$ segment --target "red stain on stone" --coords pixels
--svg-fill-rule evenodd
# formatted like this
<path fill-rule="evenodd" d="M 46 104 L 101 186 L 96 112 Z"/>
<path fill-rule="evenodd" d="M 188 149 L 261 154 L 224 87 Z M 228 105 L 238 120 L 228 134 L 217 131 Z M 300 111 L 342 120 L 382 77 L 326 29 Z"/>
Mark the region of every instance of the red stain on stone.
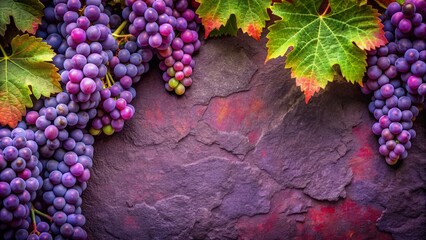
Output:
<path fill-rule="evenodd" d="M 334 239 L 338 240 L 342 239 L 381 239 L 383 240 L 392 239 L 389 234 L 378 231 L 375 223 L 380 216 L 382 211 L 374 206 L 361 204 L 349 199 L 345 199 L 336 203 L 320 203 L 310 209 L 306 215 L 306 219 L 302 227 L 299 227 L 298 239 Z"/>
<path fill-rule="evenodd" d="M 371 139 L 375 137 L 371 133 L 370 127 L 365 124 L 354 127 L 352 132 L 361 147 L 359 149 L 352 158 L 349 162 L 349 164 L 353 173 L 353 181 L 366 180 L 371 180 L 375 178 L 376 173 L 374 165 L 374 151 L 376 151 L 372 148 Z"/>
<path fill-rule="evenodd" d="M 260 138 L 262 134 L 262 129 L 258 128 L 259 129 L 255 129 L 247 134 L 248 140 L 250 144 L 256 144 Z"/>
<path fill-rule="evenodd" d="M 291 236 L 283 236 L 283 234 L 296 224 L 289 224 L 289 222 L 286 218 L 286 212 L 294 206 L 298 204 L 301 196 L 303 196 L 302 192 L 291 190 L 285 190 L 275 194 L 271 201 L 271 208 L 268 214 L 262 215 L 258 215 L 251 217 L 244 216 L 237 221 L 236 228 L 239 234 L 239 240 L 266 239 L 291 239 Z"/>
<path fill-rule="evenodd" d="M 206 107 L 204 106 L 199 106 L 191 108 L 189 111 L 184 112 L 180 111 L 176 112 L 171 112 L 171 113 L 167 115 L 169 124 L 173 126 L 180 136 L 185 136 L 190 132 L 192 127 L 196 126 L 197 121 L 201 118 L 204 112 Z"/>
<path fill-rule="evenodd" d="M 267 214 L 250 217 L 245 216 L 238 220 L 236 226 L 240 240 L 287 239 L 303 240 L 318 239 L 336 240 L 357 239 L 371 239 L 388 240 L 392 239 L 390 235 L 379 231 L 376 226 L 376 221 L 380 217 L 382 210 L 372 205 L 364 205 L 356 202 L 350 199 L 346 199 L 336 202 L 322 202 L 313 200 L 298 190 L 284 190 L 275 194 L 271 201 L 271 209 Z"/>
<path fill-rule="evenodd" d="M 212 126 L 221 131 L 240 131 L 246 129 L 253 129 L 260 123 L 267 120 L 265 114 L 261 114 L 265 104 L 258 98 L 248 94 L 246 95 L 233 95 L 226 98 L 216 98 L 211 101 L 206 114 L 206 121 Z"/>
<path fill-rule="evenodd" d="M 262 158 L 266 158 L 268 155 L 267 151 L 266 150 L 262 150 L 261 153 Z"/>
<path fill-rule="evenodd" d="M 202 116 L 207 106 L 196 106 L 190 109 L 180 108 L 175 105 L 179 104 L 175 100 L 168 103 L 157 101 L 152 102 L 149 106 L 145 106 L 143 114 L 145 121 L 150 124 L 155 128 L 163 129 L 172 127 L 175 129 L 179 136 L 185 136 L 189 133 L 191 129 Z"/>
<path fill-rule="evenodd" d="M 161 103 L 157 102 L 156 102 L 147 108 L 146 108 L 144 112 L 144 116 L 145 120 L 149 122 L 158 124 L 160 125 L 165 123 L 165 120 L 163 111 L 161 108 Z"/>
<path fill-rule="evenodd" d="M 123 219 L 122 225 L 123 223 L 123 229 L 128 229 L 133 231 L 138 229 L 139 228 L 140 228 L 139 224 L 137 222 L 135 217 L 134 216 L 126 215 Z"/>

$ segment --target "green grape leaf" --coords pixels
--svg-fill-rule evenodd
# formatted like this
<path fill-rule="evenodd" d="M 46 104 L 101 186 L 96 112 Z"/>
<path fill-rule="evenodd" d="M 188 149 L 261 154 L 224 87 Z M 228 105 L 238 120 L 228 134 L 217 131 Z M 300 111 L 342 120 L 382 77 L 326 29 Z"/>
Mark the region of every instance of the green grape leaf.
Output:
<path fill-rule="evenodd" d="M 214 0 L 195 0 L 200 4 L 196 12 L 202 20 L 202 23 L 205 29 L 205 38 L 207 38 L 213 29 L 220 29 L 221 26 L 226 24 L 231 15 L 235 15 L 237 28 L 241 28 L 243 32 L 256 39 L 259 41 L 262 30 L 265 26 L 265 22 L 270 19 L 267 10 L 271 5 L 271 0 L 222 0 L 218 1 Z"/>
<path fill-rule="evenodd" d="M 41 18 L 43 14 L 44 5 L 38 0 L 0 0 L 0 35 L 4 36 L 6 29 L 6 25 L 10 23 L 10 17 L 13 17 L 14 22 L 17 28 L 23 31 L 27 31 L 28 33 L 35 34 L 38 26 L 41 22 Z"/>
<path fill-rule="evenodd" d="M 356 0 L 329 0 L 329 4 L 325 9 L 321 9 L 322 1 L 314 0 L 294 0 L 291 2 L 275 3 L 271 8 L 273 13 L 281 18 L 269 27 L 267 47 L 268 53 L 266 60 L 286 55 L 286 68 L 291 68 L 293 78 L 296 78 L 296 85 L 300 86 L 305 95 L 306 103 L 317 92 L 326 86 L 329 81 L 333 81 L 339 66 L 342 76 L 348 81 L 361 83 L 366 65 L 366 54 L 364 50 L 369 50 L 385 44 L 387 40 L 384 36 L 383 26 L 380 22 L 378 11 L 367 5 L 358 5 Z"/>
<path fill-rule="evenodd" d="M 61 91 L 60 78 L 59 74 L 57 73 L 58 69 L 50 62 L 55 55 L 51 47 L 40 39 L 27 34 L 20 36 L 16 36 L 11 43 L 12 53 L 8 56 L 3 48 L 1 48 L 2 54 L 0 58 L 0 125 L 8 125 L 12 127 L 16 126 L 18 121 L 26 114 L 26 107 L 32 107 L 33 103 L 31 97 L 31 93 L 37 99 L 43 96 L 49 97 L 51 93 L 56 93 Z"/>
<path fill-rule="evenodd" d="M 209 36 L 213 37 L 228 36 L 236 36 L 238 31 L 235 15 L 231 15 L 226 24 L 227 25 L 223 25 L 217 30 L 218 29 L 213 29 L 209 35 Z"/>

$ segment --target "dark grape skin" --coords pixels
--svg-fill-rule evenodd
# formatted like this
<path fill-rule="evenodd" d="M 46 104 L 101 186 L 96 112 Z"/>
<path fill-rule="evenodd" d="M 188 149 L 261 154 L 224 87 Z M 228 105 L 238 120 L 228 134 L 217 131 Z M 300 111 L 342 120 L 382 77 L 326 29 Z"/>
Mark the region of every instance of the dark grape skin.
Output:
<path fill-rule="evenodd" d="M 405 17 L 409 18 L 413 17 L 416 11 L 416 7 L 414 4 L 410 3 L 407 3 L 402 6 L 402 12 Z"/>

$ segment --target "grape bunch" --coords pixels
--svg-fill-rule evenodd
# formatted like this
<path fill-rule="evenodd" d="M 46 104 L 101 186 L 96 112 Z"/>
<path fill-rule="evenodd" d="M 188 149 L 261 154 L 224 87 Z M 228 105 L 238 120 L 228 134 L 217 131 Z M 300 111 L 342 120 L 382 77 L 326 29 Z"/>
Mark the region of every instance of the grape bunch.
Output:
<path fill-rule="evenodd" d="M 24 129 L 19 127 L 12 130 L 0 127 L 0 232 L 4 233 L 0 237 L 12 239 L 26 239 L 28 235 L 28 229 L 31 221 L 30 216 L 31 203 L 36 197 L 36 191 L 41 189 L 43 180 L 40 175 L 42 170 L 42 165 L 38 158 L 38 146 L 34 139 L 34 132 L 29 129 Z M 43 234 L 47 236 L 51 235 L 47 233 Z"/>
<path fill-rule="evenodd" d="M 165 89 L 170 92 L 174 91 L 178 95 L 184 94 L 186 88 L 192 86 L 192 79 L 191 77 L 195 62 L 192 58 L 194 52 L 198 51 L 201 45 L 198 35 L 198 28 L 200 21 L 192 8 L 190 3 L 186 0 L 179 0 L 175 1 L 169 0 L 155 0 L 151 1 L 133 0 L 126 0 L 125 2 L 127 7 L 123 10 L 122 16 L 131 23 L 129 27 L 129 32 L 136 37 L 138 46 L 142 48 L 150 47 L 155 50 L 160 60 L 159 68 L 163 71 L 162 77 L 165 82 Z"/>
<path fill-rule="evenodd" d="M 37 193 L 32 195 L 31 203 L 32 219 L 26 220 L 33 223 L 31 227 L 26 226 L 20 229 L 14 228 L 10 229 L 10 236 L 4 235 L 4 239 L 28 239 L 49 239 L 70 239 L 87 239 L 87 234 L 82 227 L 86 221 L 80 210 L 82 202 L 81 195 L 87 186 L 87 182 L 90 177 L 90 169 L 92 165 L 94 137 L 86 131 L 90 118 L 93 118 L 97 111 L 89 111 L 81 110 L 79 104 L 71 99 L 69 93 L 61 92 L 55 96 L 35 101 L 33 108 L 26 113 L 25 122 L 21 123 L 27 127 L 26 138 L 31 140 L 26 143 L 32 145 L 39 162 L 39 171 L 35 171 L 39 176 L 39 187 Z M 11 137 L 17 130 L 19 133 L 19 127 L 11 131 Z M 12 164 L 12 169 L 18 173 L 19 169 L 14 169 Z M 2 129 L 7 133 L 9 129 Z M 43 217 L 36 217 L 35 213 Z"/>
<path fill-rule="evenodd" d="M 122 21 L 121 17 L 115 13 L 113 9 L 107 9 L 110 20 L 110 24 L 116 28 L 113 34 L 119 39 L 113 53 L 108 62 L 108 70 L 105 80 L 106 87 L 102 89 L 100 93 L 101 99 L 100 103 L 97 109 L 97 115 L 91 122 L 90 134 L 97 135 L 103 133 L 109 136 L 115 132 L 119 132 L 123 129 L 125 120 L 131 119 L 135 112 L 135 108 L 131 105 L 131 101 L 136 97 L 136 91 L 131 85 L 140 81 L 142 74 L 146 73 L 149 69 L 149 63 L 154 55 L 150 48 L 138 48 L 135 37 L 125 33 L 127 23 Z"/>
<path fill-rule="evenodd" d="M 100 79 L 106 77 L 107 69 L 106 64 L 109 59 L 108 55 L 115 46 L 116 42 L 112 35 L 112 31 L 108 28 L 109 18 L 103 11 L 103 6 L 99 0 L 87 1 L 82 16 L 79 16 L 79 11 L 81 7 L 80 1 L 67 1 L 67 7 L 71 17 L 65 14 L 61 16 L 66 24 L 66 41 L 69 46 L 65 55 L 64 66 L 65 70 L 60 76 L 64 75 L 63 80 L 66 85 L 66 89 L 73 101 L 80 103 L 80 108 L 84 110 L 96 108 L 100 101 L 100 91 L 104 85 Z M 92 42 L 99 47 L 95 48 L 89 47 Z"/>
<path fill-rule="evenodd" d="M 389 4 L 385 13 L 381 18 L 388 43 L 384 46 L 368 52 L 366 77 L 362 91 L 366 94 L 372 94 L 369 110 L 377 121 L 372 127 L 373 133 L 379 137 L 378 141 L 380 145 L 379 152 L 390 166 L 408 157 L 408 151 L 411 147 L 411 142 L 416 136 L 416 132 L 413 128 L 413 122 L 419 113 L 419 108 L 424 102 L 426 92 L 426 2 L 422 0 L 406 0 L 402 6 L 396 2 Z"/>

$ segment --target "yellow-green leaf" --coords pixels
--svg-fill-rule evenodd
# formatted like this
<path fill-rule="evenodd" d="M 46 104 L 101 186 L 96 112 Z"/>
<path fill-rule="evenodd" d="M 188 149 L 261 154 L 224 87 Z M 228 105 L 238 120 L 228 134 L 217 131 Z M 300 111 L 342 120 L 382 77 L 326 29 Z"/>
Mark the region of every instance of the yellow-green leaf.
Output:
<path fill-rule="evenodd" d="M 0 57 L 0 125 L 8 125 L 12 127 L 16 126 L 17 122 L 25 115 L 26 107 L 32 107 L 33 105 L 31 98 L 32 93 L 37 99 L 43 96 L 49 97 L 52 93 L 61 92 L 60 77 L 55 66 L 51 62 L 55 54 L 49 45 L 43 42 L 41 38 L 37 38 L 26 34 L 21 36 L 17 36 L 11 41 L 12 53 L 8 57 L 2 47 L 2 57 Z"/>
<path fill-rule="evenodd" d="M 339 66 L 343 76 L 347 81 L 361 83 L 366 65 L 366 54 L 364 50 L 369 50 L 386 43 L 386 39 L 379 19 L 377 10 L 368 5 L 359 5 L 357 0 L 329 0 L 328 8 L 320 9 L 323 1 L 313 0 L 294 0 L 291 2 L 275 3 L 271 9 L 273 13 L 283 19 L 274 23 L 269 29 L 267 46 L 268 50 L 267 60 L 273 58 L 286 55 L 286 68 L 291 68 L 292 77 L 296 78 L 296 83 L 305 94 L 307 103 L 313 94 L 326 86 L 328 82 L 333 81 L 336 74 L 335 67 Z"/>
<path fill-rule="evenodd" d="M 200 5 L 196 11 L 202 20 L 202 23 L 205 29 L 205 37 L 207 38 L 212 30 L 217 29 L 226 24 L 231 15 L 235 15 L 237 28 L 240 28 L 246 33 L 259 41 L 262 30 L 265 26 L 265 22 L 270 19 L 267 10 L 271 4 L 271 0 L 219 0 L 221 1 L 213 0 L 196 0 Z"/>
<path fill-rule="evenodd" d="M 16 27 L 22 31 L 26 31 L 32 34 L 36 32 L 38 24 L 40 24 L 44 6 L 39 0 L 0 0 L 0 35 L 4 36 L 6 29 L 6 25 L 10 23 L 10 17 L 13 17 Z"/>

